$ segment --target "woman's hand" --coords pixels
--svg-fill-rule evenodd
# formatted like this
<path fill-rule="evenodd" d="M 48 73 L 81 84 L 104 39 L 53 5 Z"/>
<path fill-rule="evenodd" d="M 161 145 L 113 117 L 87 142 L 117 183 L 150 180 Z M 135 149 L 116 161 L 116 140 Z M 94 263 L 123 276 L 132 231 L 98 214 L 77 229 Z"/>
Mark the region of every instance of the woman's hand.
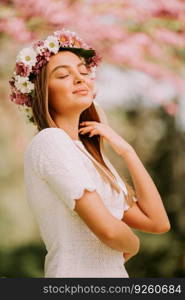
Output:
<path fill-rule="evenodd" d="M 80 123 L 80 126 L 84 126 L 80 128 L 79 131 L 80 134 L 84 134 L 89 133 L 89 137 L 91 137 L 95 135 L 99 135 L 105 138 L 109 144 L 110 144 L 117 154 L 123 154 L 132 151 L 134 151 L 133 147 L 128 143 L 119 135 L 111 128 L 106 124 L 101 123 L 94 121 L 87 121 Z"/>

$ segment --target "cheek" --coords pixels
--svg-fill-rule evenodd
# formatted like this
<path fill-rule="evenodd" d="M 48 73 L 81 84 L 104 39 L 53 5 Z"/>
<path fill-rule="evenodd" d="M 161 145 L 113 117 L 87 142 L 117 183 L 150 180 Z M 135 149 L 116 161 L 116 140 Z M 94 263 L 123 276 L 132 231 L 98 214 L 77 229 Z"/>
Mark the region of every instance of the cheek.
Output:
<path fill-rule="evenodd" d="M 55 110 L 57 111 L 61 111 L 61 112 L 67 108 L 70 105 L 72 96 L 72 90 L 70 84 L 65 81 L 65 84 L 59 80 L 51 82 L 48 86 L 48 90 L 49 106 Z M 67 100 L 68 101 L 63 101 L 63 99 Z"/>
<path fill-rule="evenodd" d="M 48 91 L 50 96 L 55 97 L 59 96 L 61 97 L 63 95 L 67 96 L 67 95 L 71 94 L 72 90 L 70 82 L 69 83 L 66 79 L 65 82 L 65 83 L 59 80 L 56 80 L 52 82 L 48 85 Z"/>

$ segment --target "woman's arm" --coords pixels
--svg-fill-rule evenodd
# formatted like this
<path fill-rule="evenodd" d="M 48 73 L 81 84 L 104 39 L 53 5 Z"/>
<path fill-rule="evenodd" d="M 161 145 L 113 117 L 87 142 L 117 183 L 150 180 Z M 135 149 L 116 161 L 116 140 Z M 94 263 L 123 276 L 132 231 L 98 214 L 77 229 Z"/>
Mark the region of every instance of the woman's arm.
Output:
<path fill-rule="evenodd" d="M 120 154 L 127 166 L 132 178 L 136 192 L 137 197 L 138 199 L 137 204 L 145 216 L 143 216 L 143 220 L 146 225 L 146 228 L 142 226 L 142 230 L 145 231 L 150 230 L 150 232 L 156 232 L 160 233 L 168 231 L 170 228 L 170 223 L 162 202 L 161 198 L 157 189 L 153 181 L 148 173 L 144 167 L 141 161 L 138 157 L 134 149 L 130 148 L 129 150 L 125 151 L 120 151 Z M 127 211 L 125 214 L 124 222 L 126 219 L 129 223 L 129 219 L 127 216 Z M 135 210 L 135 225 L 137 221 L 136 209 Z M 139 213 L 137 217 L 141 219 L 141 211 L 139 216 Z M 133 209 L 131 208 L 128 210 L 128 214 Z M 130 217 L 131 219 L 131 212 Z M 136 226 L 133 227 L 136 228 Z"/>
<path fill-rule="evenodd" d="M 105 206 L 99 194 L 95 191 L 90 192 L 85 190 L 81 198 L 75 200 L 75 210 L 81 218 L 87 225 L 92 232 L 104 243 L 111 248 L 121 252 L 138 253 L 140 244 L 139 239 L 127 224 L 114 217 Z"/>
<path fill-rule="evenodd" d="M 134 185 L 136 191 L 136 195 L 138 199 L 138 206 L 137 213 L 138 215 L 140 210 L 139 221 L 143 227 L 142 223 L 147 224 L 148 228 L 153 232 L 159 232 L 159 233 L 167 231 L 170 229 L 170 223 L 162 202 L 161 198 L 155 185 L 150 176 L 144 167 L 132 146 L 119 135 L 110 127 L 108 125 L 93 121 L 86 121 L 79 124 L 85 126 L 78 130 L 82 134 L 90 132 L 90 138 L 94 135 L 98 134 L 104 137 L 112 147 L 118 155 L 122 157 L 131 175 Z M 128 211 L 132 211 L 131 207 Z M 143 213 L 141 216 L 141 212 Z"/>

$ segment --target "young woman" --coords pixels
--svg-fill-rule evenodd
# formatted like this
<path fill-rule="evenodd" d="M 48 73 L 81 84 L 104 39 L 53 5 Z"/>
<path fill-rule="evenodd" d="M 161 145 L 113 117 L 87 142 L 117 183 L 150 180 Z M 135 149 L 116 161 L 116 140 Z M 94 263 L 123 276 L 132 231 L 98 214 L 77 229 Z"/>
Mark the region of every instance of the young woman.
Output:
<path fill-rule="evenodd" d="M 169 230 L 170 224 L 161 199 L 156 187 L 133 148 L 107 124 L 103 111 L 94 100 L 95 96 L 95 82 L 94 72 L 101 59 L 95 51 L 72 32 L 64 29 L 55 33 L 45 40 L 35 43 L 33 47 L 23 49 L 17 57 L 16 70 L 10 82 L 12 90 L 11 100 L 32 112 L 30 119 L 37 127 L 38 131 L 25 151 L 24 164 L 25 181 L 29 204 L 36 218 L 42 238 L 46 246 L 47 252 L 44 269 L 44 277 L 129 277 L 124 264 L 129 259 L 138 253 L 140 245 L 139 239 L 130 227 L 143 231 L 153 233 L 163 233 Z M 127 166 L 134 183 L 134 189 L 125 181 L 121 179 L 118 173 L 103 153 L 103 141 L 110 144 L 115 152 L 122 157 L 123 161 Z"/>

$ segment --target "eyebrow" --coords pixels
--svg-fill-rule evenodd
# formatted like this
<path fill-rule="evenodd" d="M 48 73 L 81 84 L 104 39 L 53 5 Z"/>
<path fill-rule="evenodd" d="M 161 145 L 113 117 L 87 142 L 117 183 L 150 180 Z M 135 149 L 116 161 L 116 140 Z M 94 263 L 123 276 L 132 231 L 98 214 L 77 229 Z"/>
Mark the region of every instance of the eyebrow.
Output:
<path fill-rule="evenodd" d="M 53 73 L 58 69 L 63 67 L 66 68 L 70 68 L 70 66 L 68 65 L 59 65 L 55 67 L 50 73 L 49 78 L 52 74 Z M 82 65 L 86 65 L 85 66 L 87 65 L 83 62 L 80 63 L 76 65 L 78 66 Z"/>

